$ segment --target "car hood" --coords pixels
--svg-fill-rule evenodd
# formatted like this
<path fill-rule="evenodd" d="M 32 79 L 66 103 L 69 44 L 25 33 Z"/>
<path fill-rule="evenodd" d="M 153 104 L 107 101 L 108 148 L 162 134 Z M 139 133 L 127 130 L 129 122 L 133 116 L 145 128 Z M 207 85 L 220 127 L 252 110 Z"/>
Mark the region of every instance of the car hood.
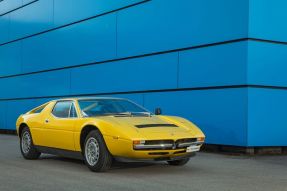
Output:
<path fill-rule="evenodd" d="M 131 134 L 134 136 L 131 138 L 137 138 L 148 139 L 152 140 L 153 139 L 171 139 L 188 138 L 197 136 L 197 131 L 192 131 L 192 129 L 188 127 L 187 128 L 185 124 L 182 124 L 179 122 L 174 123 L 174 121 L 163 118 L 156 116 L 153 116 L 149 117 L 107 117 L 106 120 L 108 120 L 115 126 L 122 129 L 122 131 L 129 133 L 127 134 Z"/>

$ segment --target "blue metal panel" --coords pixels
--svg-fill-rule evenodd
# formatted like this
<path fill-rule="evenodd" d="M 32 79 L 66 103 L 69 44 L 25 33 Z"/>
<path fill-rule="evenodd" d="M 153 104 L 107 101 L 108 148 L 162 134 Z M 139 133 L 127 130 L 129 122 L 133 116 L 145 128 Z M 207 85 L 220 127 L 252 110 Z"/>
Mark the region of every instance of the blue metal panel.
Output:
<path fill-rule="evenodd" d="M 37 105 L 35 106 L 39 106 L 52 100 L 59 99 L 56 97 L 52 97 L 54 98 L 43 98 L 33 99 L 33 100 Z M 60 97 L 59 98 L 60 100 Z"/>
<path fill-rule="evenodd" d="M 1 1 L 0 4 L 0 15 L 1 15 L 17 8 L 21 6 L 22 4 L 22 0 L 3 0 L 5 1 Z"/>
<path fill-rule="evenodd" d="M 287 29 L 286 20 L 287 14 L 286 10 L 287 2 L 286 0 L 278 0 L 274 1 L 270 0 L 250 0 L 249 5 L 250 3 L 249 30 L 249 35 L 250 37 L 282 41 L 287 42 L 287 35 L 286 37 Z"/>
<path fill-rule="evenodd" d="M 59 71 L 55 71 L 47 73 L 43 73 L 31 75 L 26 76 L 22 77 L 22 91 L 24 91 L 20 97 L 24 97 L 45 96 L 51 96 L 64 95 L 68 95 L 70 91 L 70 71 L 68 70 L 61 70 Z M 29 89 L 29 91 L 26 91 L 25 90 Z"/>
<path fill-rule="evenodd" d="M 193 46 L 197 45 L 222 41 L 238 38 L 247 37 L 248 5 L 248 0 L 199 0 L 181 0 L 180 2 L 177 0 L 153 0 L 151 2 L 118 12 L 118 54 L 122 57 L 147 53 Z"/>
<path fill-rule="evenodd" d="M 222 45 L 203 48 L 180 52 L 179 57 L 179 88 L 197 87 L 214 86 L 231 85 L 242 84 L 246 84 L 247 79 L 246 75 L 247 67 L 246 59 L 247 61 L 247 42 L 241 42 L 235 43 Z"/>
<path fill-rule="evenodd" d="M 66 27 L 38 36 L 33 37 L 23 40 L 23 71 L 26 72 L 37 71 L 45 69 L 59 68 L 74 65 L 84 64 L 97 61 L 101 61 L 116 58 L 116 14 L 110 14 L 105 16 Z"/>
<path fill-rule="evenodd" d="M 250 41 L 248 50 L 248 78 L 249 84 L 263 85 L 278 86 L 287 86 L 287 80 L 286 76 L 287 64 L 286 66 L 287 60 L 286 54 L 287 50 L 287 46 L 282 44 L 267 43 L 263 42 L 258 42 Z"/>
<path fill-rule="evenodd" d="M 0 129 L 6 129 L 6 102 L 4 101 L 0 101 L 0 110 L 1 108 L 0 117 Z"/>
<path fill-rule="evenodd" d="M 61 70 L 59 71 L 55 71 L 46 73 L 42 73 L 15 77 L 7 78 L 0 79 L 0 87 L 6 90 L 0 94 L 0 98 L 27 98 L 32 97 L 51 96 L 64 95 L 68 95 L 70 91 L 70 70 Z"/>
<path fill-rule="evenodd" d="M 0 78 L 0 84 L 1 90 L 0 97 L 1 99 L 6 98 L 12 98 L 17 97 L 22 94 L 20 94 L 21 84 L 20 85 L 21 79 L 18 77 L 13 77 L 9 78 Z"/>
<path fill-rule="evenodd" d="M 23 5 L 25 5 L 34 1 L 36 0 L 21 0 L 23 1 Z"/>
<path fill-rule="evenodd" d="M 88 0 L 54 0 L 54 7 L 55 25 L 58 26 L 66 24 L 94 16 L 109 12 L 123 7 L 137 3 L 142 1 L 144 0 Z"/>
<path fill-rule="evenodd" d="M 7 42 L 9 37 L 9 28 L 10 16 L 9 14 L 5 14 L 7 15 L 0 16 L 0 32 L 1 30 L 0 37 L 0 44 Z M 1 3 L 0 6 L 1 8 Z"/>
<path fill-rule="evenodd" d="M 206 141 L 210 144 L 217 144 L 247 146 L 247 89 L 224 89 L 220 90 L 187 91 L 158 93 L 150 93 L 145 95 L 144 100 L 144 106 L 153 111 L 157 107 L 162 107 L 163 114 L 181 116 L 186 118 L 192 121 L 196 124 L 203 130 L 207 137 Z"/>
<path fill-rule="evenodd" d="M 0 47 L 0 76 L 4 76 L 18 74 L 21 72 L 21 42 L 19 41 L 17 42 L 8 44 L 1 46 Z"/>
<path fill-rule="evenodd" d="M 83 67 L 72 69 L 71 76 L 71 88 L 72 94 L 93 93 L 123 92 L 128 91 L 151 90 L 155 89 L 159 89 L 176 88 L 177 84 L 177 61 L 178 57 L 177 53 L 176 53 L 147 57 L 114 62 Z"/>
<path fill-rule="evenodd" d="M 286 112 L 287 104 L 287 90 L 263 89 L 257 89 L 249 88 L 248 111 L 248 146 L 287 146 L 287 138 L 286 140 L 287 128 Z"/>
<path fill-rule="evenodd" d="M 138 93 L 136 94 L 120 94 L 106 95 L 102 95 L 103 98 L 103 96 L 105 97 L 109 97 L 122 98 L 130 100 L 142 106 L 144 105 L 144 101 L 143 103 L 144 100 L 143 95 L 142 93 Z M 102 96 L 97 96 L 100 97 Z"/>
<path fill-rule="evenodd" d="M 33 34 L 46 30 L 52 27 L 53 21 L 53 1 L 49 0 L 41 0 L 36 2 L 22 8 L 16 11 L 10 13 L 11 20 L 10 25 L 10 40 L 12 40 Z"/>

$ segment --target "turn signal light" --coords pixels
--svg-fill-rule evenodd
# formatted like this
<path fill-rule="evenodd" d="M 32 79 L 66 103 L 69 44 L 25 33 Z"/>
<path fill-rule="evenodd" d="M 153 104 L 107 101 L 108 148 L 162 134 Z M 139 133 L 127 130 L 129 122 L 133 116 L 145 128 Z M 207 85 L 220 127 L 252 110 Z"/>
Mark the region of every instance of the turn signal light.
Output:
<path fill-rule="evenodd" d="M 204 137 L 200 137 L 196 139 L 198 140 L 196 141 L 202 142 L 206 139 Z"/>
<path fill-rule="evenodd" d="M 146 142 L 143 140 L 134 140 L 133 142 L 133 146 L 134 145 L 144 144 Z"/>

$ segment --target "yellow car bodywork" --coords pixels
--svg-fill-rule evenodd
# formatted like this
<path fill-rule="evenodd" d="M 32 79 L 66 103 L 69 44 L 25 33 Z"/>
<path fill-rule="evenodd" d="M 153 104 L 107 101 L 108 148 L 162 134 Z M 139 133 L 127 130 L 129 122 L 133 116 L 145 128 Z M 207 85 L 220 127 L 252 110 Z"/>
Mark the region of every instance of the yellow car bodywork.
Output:
<path fill-rule="evenodd" d="M 113 157 L 136 159 L 155 159 L 161 157 L 160 155 L 154 155 L 149 153 L 154 152 L 165 152 L 164 157 L 174 157 L 187 155 L 186 148 L 165 150 L 134 150 L 134 141 L 149 140 L 173 140 L 175 141 L 180 139 L 195 138 L 200 142 L 200 147 L 203 142 L 205 137 L 202 131 L 195 125 L 191 122 L 185 119 L 180 117 L 160 115 L 152 115 L 149 117 L 118 117 L 110 116 L 88 117 L 82 116 L 78 102 L 79 97 L 60 100 L 70 100 L 74 102 L 76 110 L 78 116 L 74 118 L 58 118 L 52 115 L 51 111 L 58 100 L 51 101 L 28 112 L 20 116 L 16 122 L 16 126 L 18 135 L 21 135 L 21 131 L 23 127 L 28 126 L 31 133 L 34 145 L 43 147 L 52 148 L 68 151 L 82 153 L 83 149 L 84 139 L 85 132 L 91 129 L 98 129 L 101 133 L 104 139 L 106 146 Z M 174 124 L 179 127 L 165 127 L 141 128 L 136 128 L 135 125 L 142 124 L 165 124 L 167 123 Z M 42 109 L 44 109 L 40 112 L 35 112 Z"/>

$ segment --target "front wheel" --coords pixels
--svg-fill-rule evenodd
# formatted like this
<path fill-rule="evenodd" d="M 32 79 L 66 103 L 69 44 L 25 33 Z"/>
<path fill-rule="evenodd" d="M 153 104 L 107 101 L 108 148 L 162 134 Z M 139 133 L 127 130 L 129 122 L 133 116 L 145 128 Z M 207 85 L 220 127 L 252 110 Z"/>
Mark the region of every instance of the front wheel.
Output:
<path fill-rule="evenodd" d="M 190 159 L 188 158 L 184 159 L 170 161 L 167 161 L 169 165 L 176 166 L 182 166 L 188 163 Z"/>
<path fill-rule="evenodd" d="M 105 144 L 105 142 L 101 134 L 98 130 L 92 130 L 88 135 L 85 140 L 84 151 L 84 159 L 86 164 L 89 168 L 91 170 L 95 172 L 102 172 L 106 171 L 111 167 L 112 161 L 112 157 L 107 148 Z"/>
<path fill-rule="evenodd" d="M 25 127 L 22 131 L 20 139 L 20 149 L 23 156 L 26 159 L 32 160 L 33 159 L 38 159 L 41 154 L 42 153 L 38 152 L 33 143 L 32 137 L 28 127 Z"/>

